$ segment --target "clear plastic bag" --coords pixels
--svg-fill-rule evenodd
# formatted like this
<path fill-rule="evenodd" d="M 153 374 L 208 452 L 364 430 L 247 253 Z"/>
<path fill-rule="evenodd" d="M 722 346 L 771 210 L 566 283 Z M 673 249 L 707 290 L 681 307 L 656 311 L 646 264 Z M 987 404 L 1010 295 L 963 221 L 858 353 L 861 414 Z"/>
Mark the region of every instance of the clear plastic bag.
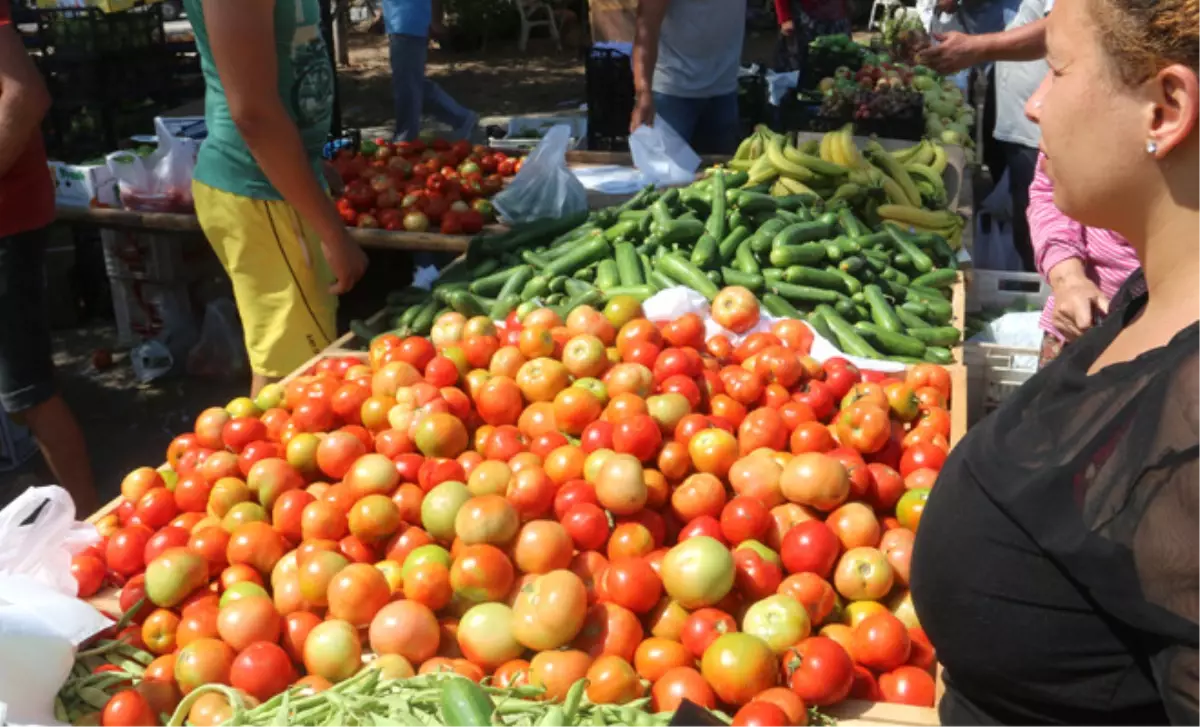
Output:
<path fill-rule="evenodd" d="M 634 165 L 652 183 L 659 185 L 685 184 L 694 181 L 696 172 L 700 165 L 700 158 L 684 139 L 661 117 L 656 117 L 653 127 L 641 126 L 632 132 L 629 138 L 630 151 Z"/>
<path fill-rule="evenodd" d="M 219 378 L 243 376 L 247 369 L 247 356 L 239 317 L 235 304 L 229 298 L 220 298 L 207 303 L 198 343 L 188 352 L 186 369 L 188 374 L 202 377 Z"/>
<path fill-rule="evenodd" d="M 566 125 L 557 125 L 550 129 L 524 162 L 520 171 L 505 189 L 493 198 L 494 207 L 506 222 L 516 223 L 545 218 L 555 218 L 588 210 L 587 190 L 568 168 L 565 157 L 570 144 L 571 128 Z"/>
<path fill-rule="evenodd" d="M 154 120 L 159 144 L 155 151 L 144 157 L 128 151 L 115 152 L 106 156 L 106 164 L 118 183 L 120 200 L 126 209 L 151 212 L 191 212 L 194 208 L 191 185 L 196 158 L 196 145 L 194 141 L 175 137 L 168 129 L 161 117 Z"/>

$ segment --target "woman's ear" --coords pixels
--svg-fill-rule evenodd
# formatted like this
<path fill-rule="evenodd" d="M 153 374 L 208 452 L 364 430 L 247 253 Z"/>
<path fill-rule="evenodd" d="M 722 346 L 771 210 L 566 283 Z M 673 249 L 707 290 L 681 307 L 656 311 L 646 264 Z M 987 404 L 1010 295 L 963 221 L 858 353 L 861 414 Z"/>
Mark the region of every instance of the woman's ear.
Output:
<path fill-rule="evenodd" d="M 1156 151 L 1152 152 L 1159 159 L 1165 158 L 1173 149 L 1187 139 L 1196 127 L 1200 110 L 1200 84 L 1195 71 L 1181 64 L 1173 64 L 1161 70 L 1147 82 L 1151 96 L 1153 118 L 1149 129 L 1148 152 L 1152 143 Z"/>

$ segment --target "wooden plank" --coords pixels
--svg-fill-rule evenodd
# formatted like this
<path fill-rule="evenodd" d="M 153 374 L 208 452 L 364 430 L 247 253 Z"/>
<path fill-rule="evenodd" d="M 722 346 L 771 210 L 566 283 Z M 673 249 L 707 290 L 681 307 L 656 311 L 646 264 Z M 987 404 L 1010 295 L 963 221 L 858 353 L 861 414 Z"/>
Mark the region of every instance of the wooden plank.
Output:
<path fill-rule="evenodd" d="M 966 317 L 966 280 L 964 272 L 959 271 L 957 279 L 952 288 L 951 293 L 952 315 L 951 324 L 963 334 L 964 342 L 951 349 L 956 364 L 964 365 L 964 352 Z"/>
<path fill-rule="evenodd" d="M 969 423 L 968 411 L 969 405 L 967 367 L 961 363 L 945 367 L 951 378 L 951 387 L 952 395 L 950 405 L 951 429 L 949 443 L 953 448 L 965 436 Z"/>
<path fill-rule="evenodd" d="M 836 718 L 839 727 L 856 727 L 868 725 L 899 725 L 932 726 L 941 724 L 936 708 L 927 708 L 896 704 L 870 702 L 859 700 L 849 700 L 827 708 L 821 708 L 822 712 Z"/>

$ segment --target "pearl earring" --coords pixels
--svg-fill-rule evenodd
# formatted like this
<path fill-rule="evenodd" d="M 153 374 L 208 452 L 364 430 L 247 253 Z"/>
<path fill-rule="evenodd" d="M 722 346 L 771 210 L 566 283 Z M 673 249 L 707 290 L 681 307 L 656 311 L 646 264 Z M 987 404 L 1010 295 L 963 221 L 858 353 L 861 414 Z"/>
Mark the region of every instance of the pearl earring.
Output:
<path fill-rule="evenodd" d="M 1153 155 L 1158 152 L 1158 146 L 1156 142 L 1151 140 L 1146 143 L 1146 153 Z"/>

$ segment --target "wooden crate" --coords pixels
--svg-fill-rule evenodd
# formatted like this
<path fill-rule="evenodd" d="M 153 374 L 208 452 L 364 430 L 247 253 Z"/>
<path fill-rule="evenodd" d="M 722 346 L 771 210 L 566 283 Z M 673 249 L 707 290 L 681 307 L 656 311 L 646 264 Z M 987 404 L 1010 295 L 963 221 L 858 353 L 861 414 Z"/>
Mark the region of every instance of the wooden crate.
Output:
<path fill-rule="evenodd" d="M 889 726 L 896 725 L 929 726 L 940 725 L 937 708 L 927 708 L 896 704 L 880 703 L 857 700 L 850 700 L 828 708 L 822 708 L 822 712 L 836 718 L 838 727 L 865 727 L 869 725 Z"/>

